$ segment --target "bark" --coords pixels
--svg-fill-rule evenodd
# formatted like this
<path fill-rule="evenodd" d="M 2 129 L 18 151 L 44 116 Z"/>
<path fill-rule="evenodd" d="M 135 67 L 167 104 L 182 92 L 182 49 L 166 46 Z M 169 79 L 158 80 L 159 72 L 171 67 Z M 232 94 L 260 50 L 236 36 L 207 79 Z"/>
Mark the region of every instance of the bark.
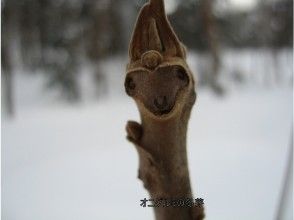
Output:
<path fill-rule="evenodd" d="M 190 184 L 186 147 L 186 138 L 188 121 L 193 102 L 187 105 L 182 113 L 172 118 L 165 120 L 159 120 L 151 116 L 152 115 L 141 114 L 142 126 L 136 122 L 132 121 L 128 122 L 127 127 L 128 139 L 135 144 L 139 157 L 139 163 L 138 178 L 142 180 L 145 188 L 147 189 L 152 199 L 168 198 L 177 199 L 175 200 L 192 198 L 192 192 Z M 156 207 L 154 208 L 156 220 L 194 220 L 203 219 L 204 215 L 203 207 L 195 205 L 191 207 L 184 205 L 184 207 Z"/>

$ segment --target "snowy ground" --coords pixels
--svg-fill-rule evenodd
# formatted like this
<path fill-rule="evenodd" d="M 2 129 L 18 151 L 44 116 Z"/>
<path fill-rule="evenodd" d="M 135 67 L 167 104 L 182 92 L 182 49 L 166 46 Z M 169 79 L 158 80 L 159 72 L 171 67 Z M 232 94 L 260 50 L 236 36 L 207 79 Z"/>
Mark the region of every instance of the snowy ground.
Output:
<path fill-rule="evenodd" d="M 16 75 L 17 114 L 14 119 L 2 117 L 2 220 L 85 220 L 106 220 L 153 219 L 152 208 L 141 208 L 139 200 L 148 196 L 141 183 L 137 178 L 138 158 L 134 147 L 125 140 L 125 122 L 130 119 L 139 119 L 135 104 L 126 96 L 112 96 L 98 101 L 79 104 L 72 106 L 51 101 L 42 92 L 42 80 L 32 76 L 24 76 Z M 262 87 L 249 85 L 231 88 L 223 98 L 218 98 L 206 89 L 199 89 L 197 103 L 193 110 L 189 128 L 188 141 L 189 164 L 192 184 L 195 195 L 204 199 L 208 220 L 248 220 L 269 220 L 274 218 L 282 184 L 290 138 L 292 117 L 292 87 L 285 83 L 278 86 Z M 45 99 L 36 98 L 36 92 Z M 120 69 L 119 65 L 114 68 Z"/>

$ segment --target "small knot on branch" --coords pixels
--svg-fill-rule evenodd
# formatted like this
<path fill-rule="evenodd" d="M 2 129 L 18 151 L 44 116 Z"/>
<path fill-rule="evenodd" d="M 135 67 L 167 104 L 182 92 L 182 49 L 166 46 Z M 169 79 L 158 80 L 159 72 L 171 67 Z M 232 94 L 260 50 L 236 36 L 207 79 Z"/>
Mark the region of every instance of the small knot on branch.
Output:
<path fill-rule="evenodd" d="M 142 136 L 143 131 L 142 126 L 138 123 L 134 121 L 128 121 L 126 127 L 127 135 L 127 139 L 132 142 L 136 144 L 138 144 L 138 143 L 140 140 Z"/>
<path fill-rule="evenodd" d="M 151 50 L 142 54 L 141 59 L 141 64 L 150 69 L 154 69 L 161 63 L 163 59 L 161 54 L 157 51 L 153 50 Z"/>

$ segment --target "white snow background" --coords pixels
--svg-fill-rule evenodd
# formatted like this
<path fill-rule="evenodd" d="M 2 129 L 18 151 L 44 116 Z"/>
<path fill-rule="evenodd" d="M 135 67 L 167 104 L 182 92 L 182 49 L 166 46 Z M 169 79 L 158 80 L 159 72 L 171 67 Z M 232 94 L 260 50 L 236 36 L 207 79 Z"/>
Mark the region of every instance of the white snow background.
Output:
<path fill-rule="evenodd" d="M 14 77 L 15 82 L 16 116 L 11 119 L 2 113 L 2 220 L 108 220 L 153 219 L 153 213 L 151 208 L 140 207 L 140 199 L 149 197 L 141 182 L 137 179 L 138 157 L 134 146 L 126 140 L 125 123 L 130 119 L 139 121 L 139 115 L 133 100 L 124 94 L 123 83 L 126 59 L 115 57 L 101 62 L 107 75 L 108 94 L 99 100 L 94 98 L 89 69 L 84 67 L 80 79 L 84 98 L 82 103 L 71 105 L 57 101 L 55 92 L 44 90 L 45 80 L 41 74 L 35 75 L 23 73 L 19 68 Z M 223 59 L 222 81 L 226 89 L 226 96 L 218 97 L 206 88 L 197 88 L 198 98 L 192 112 L 188 133 L 188 148 L 189 166 L 194 196 L 204 198 L 207 220 L 267 220 L 274 219 L 279 201 L 290 141 L 292 118 L 292 51 L 282 51 L 278 57 L 278 68 L 270 59 L 266 59 L 267 52 L 246 51 L 227 51 Z M 233 83 L 229 75 L 230 71 L 240 71 L 246 82 L 242 84 Z M 201 63 L 201 55 L 190 54 L 189 62 L 193 70 L 197 69 Z M 279 69 L 278 83 L 272 71 L 274 67 Z"/>

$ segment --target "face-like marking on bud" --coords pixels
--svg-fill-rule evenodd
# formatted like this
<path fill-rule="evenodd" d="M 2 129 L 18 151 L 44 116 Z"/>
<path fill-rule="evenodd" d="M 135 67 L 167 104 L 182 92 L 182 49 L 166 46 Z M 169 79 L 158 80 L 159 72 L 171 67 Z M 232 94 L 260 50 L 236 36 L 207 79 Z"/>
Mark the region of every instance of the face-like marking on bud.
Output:
<path fill-rule="evenodd" d="M 125 80 L 125 87 L 126 93 L 130 96 L 132 96 L 136 87 L 136 85 L 132 77 L 128 76 L 127 76 Z"/>
<path fill-rule="evenodd" d="M 129 73 L 125 81 L 125 87 L 127 94 L 131 96 L 136 100 L 140 101 L 144 106 L 147 110 L 155 115 L 162 115 L 170 113 L 173 109 L 177 101 L 179 95 L 189 84 L 190 80 L 188 75 L 184 68 L 180 66 L 164 66 L 166 67 L 161 67 L 152 72 L 144 72 L 140 71 Z"/>

